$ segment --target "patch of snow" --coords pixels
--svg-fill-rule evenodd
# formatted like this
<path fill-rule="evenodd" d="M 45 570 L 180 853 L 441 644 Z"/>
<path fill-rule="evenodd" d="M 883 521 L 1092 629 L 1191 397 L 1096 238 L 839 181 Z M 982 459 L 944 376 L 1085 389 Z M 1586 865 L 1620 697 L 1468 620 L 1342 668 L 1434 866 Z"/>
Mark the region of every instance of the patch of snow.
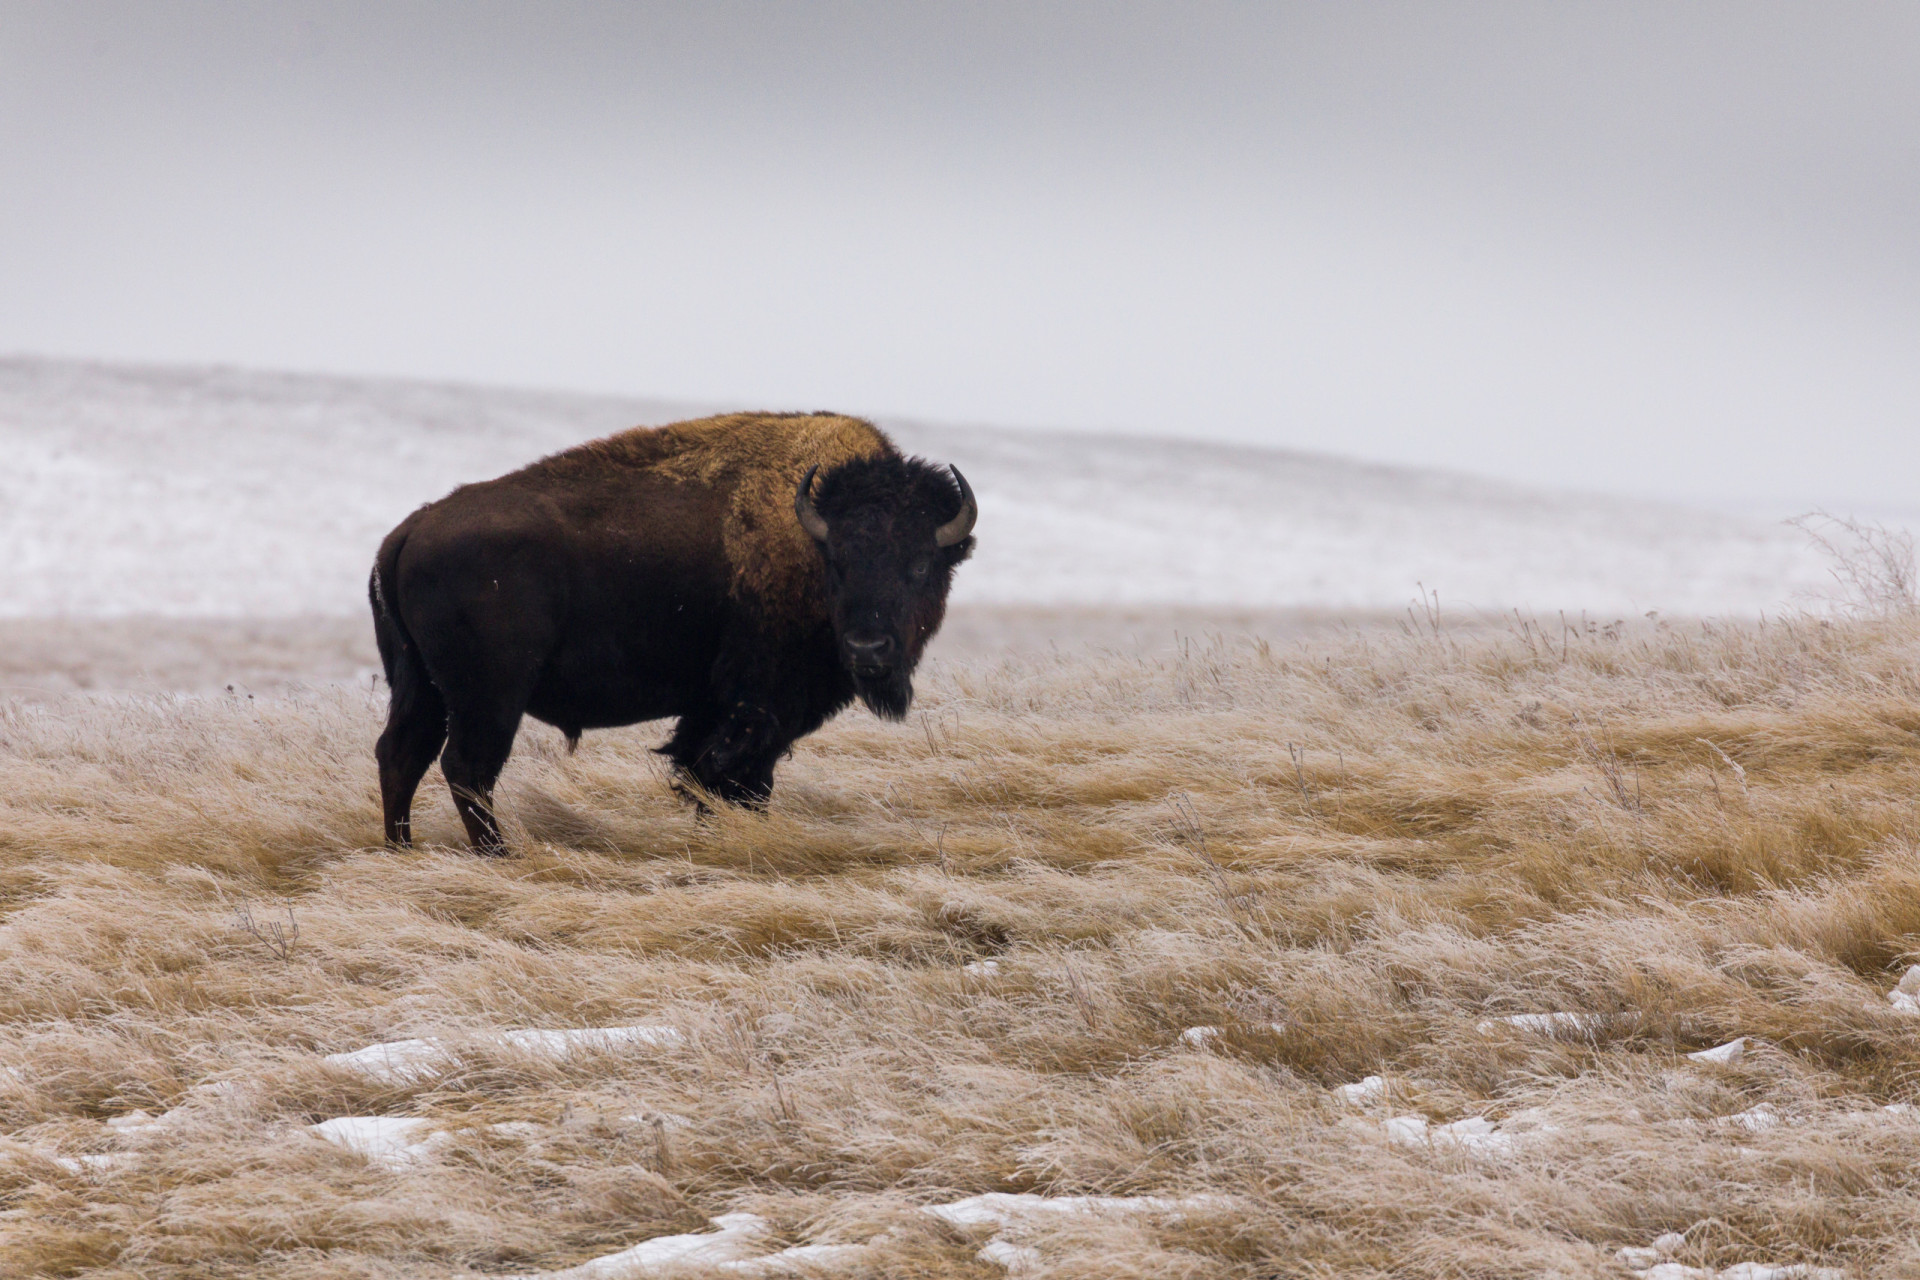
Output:
<path fill-rule="evenodd" d="M 1726 1126 L 1737 1128 L 1750 1133 L 1759 1133 L 1773 1129 L 1783 1123 L 1783 1119 L 1771 1105 L 1763 1103 L 1745 1111 L 1720 1118 L 1717 1123 Z"/>
<path fill-rule="evenodd" d="M 1380 1075 L 1367 1076 L 1360 1082 L 1336 1086 L 1332 1091 L 1340 1102 L 1346 1105 L 1363 1107 L 1383 1099 L 1386 1094 L 1386 1081 Z"/>
<path fill-rule="evenodd" d="M 110 1172 L 117 1168 L 125 1167 L 137 1158 L 131 1153 L 85 1153 L 74 1156 L 52 1155 L 47 1157 L 53 1163 L 70 1172 L 78 1174 Z"/>
<path fill-rule="evenodd" d="M 1388 1118 L 1381 1126 L 1388 1139 L 1398 1145 L 1409 1146 L 1427 1145 L 1429 1135 L 1429 1123 L 1425 1116 L 1410 1114 Z"/>
<path fill-rule="evenodd" d="M 315 1135 L 396 1171 L 413 1167 L 428 1159 L 435 1150 L 454 1140 L 452 1133 L 423 1118 L 392 1117 L 339 1117 L 307 1127 Z M 530 1142 L 548 1134 L 546 1126 L 526 1121 L 508 1121 L 484 1126 L 487 1134 Z"/>
<path fill-rule="evenodd" d="M 0 1138 L 0 1160 L 9 1163 L 38 1160 L 44 1161 L 73 1174 L 89 1174 L 110 1172 L 137 1162 L 140 1158 L 138 1153 L 129 1152 L 64 1155 Z"/>
<path fill-rule="evenodd" d="M 642 1024 L 622 1027 L 510 1031 L 478 1039 L 485 1042 L 541 1056 L 564 1058 L 580 1051 L 605 1051 L 627 1045 L 672 1048 L 684 1043 L 684 1035 L 671 1026 Z M 325 1062 L 393 1085 L 415 1083 L 443 1073 L 453 1065 L 455 1051 L 442 1040 L 415 1038 L 375 1044 L 358 1050 L 327 1055 Z"/>
<path fill-rule="evenodd" d="M 181 1104 L 156 1116 L 139 1109 L 105 1120 L 104 1125 L 123 1138 L 138 1139 L 163 1132 L 175 1126 L 193 1112 L 206 1108 L 215 1108 L 250 1101 L 258 1087 L 250 1082 L 222 1080 L 200 1084 L 190 1088 Z"/>
<path fill-rule="evenodd" d="M 520 1121 L 510 1121 L 488 1125 L 489 1131 L 495 1135 L 523 1140 L 532 1140 L 543 1136 L 547 1131 L 544 1126 L 532 1122 Z"/>
<path fill-rule="evenodd" d="M 947 1204 L 923 1206 L 921 1211 L 960 1227 L 991 1226 L 998 1230 L 976 1256 L 981 1260 L 998 1263 L 1016 1275 L 1038 1267 L 1042 1258 L 1038 1251 L 1013 1239 L 1022 1223 L 1052 1217 L 1085 1214 L 1174 1214 L 1219 1207 L 1229 1202 L 1225 1196 L 1204 1194 L 1177 1198 L 1152 1196 L 1044 1196 L 1027 1193 L 987 1193 Z"/>
<path fill-rule="evenodd" d="M 1718 1271 L 1671 1262 L 1659 1262 L 1644 1268 L 1629 1268 L 1642 1280 L 1846 1280 L 1843 1269 L 1819 1267 L 1805 1264 L 1770 1265 L 1750 1261 L 1738 1263 Z M 1631 1251 L 1621 1250 L 1622 1255 Z M 1636 1254 L 1644 1251 L 1633 1250 Z"/>
<path fill-rule="evenodd" d="M 1685 1234 L 1678 1232 L 1667 1232 L 1655 1238 L 1650 1246 L 1629 1246 L 1616 1251 L 1616 1260 L 1629 1269 L 1638 1272 L 1649 1270 L 1680 1251 L 1687 1244 Z"/>
<path fill-rule="evenodd" d="M 1013 1275 L 1024 1274 L 1038 1269 L 1043 1259 L 1039 1250 L 1031 1246 L 1018 1245 L 1002 1237 L 996 1236 L 985 1244 L 976 1254 L 976 1258 L 982 1261 L 1000 1265 Z"/>
<path fill-rule="evenodd" d="M 1888 1004 L 1896 1012 L 1920 1015 L 1920 965 L 1912 965 L 1907 969 L 1895 987 L 1887 993 Z"/>
<path fill-rule="evenodd" d="M 1744 1054 L 1747 1041 L 1747 1037 L 1742 1037 L 1716 1047 L 1687 1054 L 1690 1060 L 1725 1065 L 1730 1065 L 1740 1061 Z"/>
<path fill-rule="evenodd" d="M 1390 1118 L 1381 1125 L 1388 1140 L 1400 1146 L 1463 1150 L 1471 1153 L 1496 1156 L 1510 1154 L 1515 1147 L 1516 1135 L 1496 1131 L 1494 1123 L 1485 1117 L 1475 1116 L 1433 1127 L 1425 1117 L 1417 1114 L 1407 1114 Z"/>
<path fill-rule="evenodd" d="M 162 1127 L 160 1119 L 141 1109 L 137 1109 L 131 1112 L 108 1118 L 104 1123 L 111 1129 L 122 1134 L 134 1134 Z"/>
<path fill-rule="evenodd" d="M 724 1273 L 757 1276 L 773 1276 L 791 1274 L 798 1268 L 811 1275 L 822 1268 L 847 1266 L 855 1262 L 868 1252 L 869 1246 L 823 1244 L 794 1246 L 761 1256 L 719 1263 L 713 1269 Z"/>
<path fill-rule="evenodd" d="M 1440 1126 L 1433 1131 L 1432 1140 L 1436 1147 L 1452 1147 L 1483 1155 L 1502 1156 L 1512 1154 L 1516 1143 L 1515 1135 L 1496 1131 L 1493 1123 L 1483 1117 L 1471 1117 Z"/>
<path fill-rule="evenodd" d="M 727 1213 L 711 1219 L 713 1231 L 657 1237 L 565 1270 L 530 1274 L 517 1280 L 637 1280 L 658 1268 L 694 1264 L 721 1265 L 746 1262 L 767 1263 L 773 1255 L 750 1258 L 751 1251 L 768 1230 L 766 1219 L 753 1213 Z"/>
<path fill-rule="evenodd" d="M 717 1272 L 753 1275 L 776 1275 L 800 1269 L 852 1264 L 871 1248 L 870 1244 L 801 1245 L 767 1253 L 753 1252 L 767 1233 L 766 1220 L 750 1213 L 735 1213 L 713 1218 L 714 1231 L 659 1237 L 566 1270 L 523 1276 L 518 1280 L 639 1280 L 661 1267 L 702 1264 Z M 1226 1205 L 1229 1198 L 1218 1195 L 1173 1196 L 1044 1196 L 1032 1194 L 988 1193 L 945 1204 L 923 1206 L 921 1211 L 961 1228 L 990 1227 L 996 1231 L 975 1256 L 1019 1274 L 1039 1266 L 1041 1253 L 1015 1239 L 1024 1224 L 1071 1215 L 1130 1214 L 1145 1213 L 1171 1215 Z"/>
<path fill-rule="evenodd" d="M 373 1044 L 358 1050 L 327 1055 L 324 1060 L 329 1064 L 389 1083 L 413 1083 L 437 1074 L 451 1063 L 450 1055 L 438 1041 L 417 1038 Z"/>
<path fill-rule="evenodd" d="M 436 1144 L 432 1139 L 445 1136 L 434 1133 L 428 1120 L 414 1118 L 378 1117 L 339 1117 L 309 1126 L 309 1131 L 329 1142 L 360 1154 L 372 1162 L 396 1170 L 413 1166 L 426 1159 Z"/>
<path fill-rule="evenodd" d="M 1663 1126 L 1689 1130 L 1735 1130 L 1747 1133 L 1761 1133 L 1792 1122 L 1781 1115 L 1771 1104 L 1763 1103 L 1744 1111 L 1708 1119 L 1704 1121 L 1692 1118 L 1683 1118 L 1661 1121 Z M 1878 1112 L 1857 1114 L 1879 1116 Z M 1741 1148 L 1749 1154 L 1755 1154 L 1749 1149 Z"/>
<path fill-rule="evenodd" d="M 1227 1203 L 1226 1196 L 1207 1194 L 1179 1197 L 1143 1196 L 1047 1196 L 1030 1193 L 987 1193 L 944 1204 L 922 1206 L 922 1211 L 957 1226 L 1005 1226 L 1030 1218 L 1082 1214 L 1158 1213 L 1173 1214 L 1219 1207 Z"/>
<path fill-rule="evenodd" d="M 497 1039 L 512 1049 L 562 1059 L 578 1051 L 604 1052 L 621 1046 L 634 1045 L 662 1048 L 674 1048 L 684 1044 L 685 1036 L 677 1029 L 666 1025 L 640 1024 L 614 1027 L 553 1030 L 523 1030 L 503 1033 Z"/>
<path fill-rule="evenodd" d="M 997 960 L 990 959 L 981 961 L 970 962 L 962 967 L 962 972 L 968 975 L 979 978 L 996 977 L 1000 971 L 1000 965 Z"/>
<path fill-rule="evenodd" d="M 1181 1043 L 1193 1048 L 1207 1048 L 1225 1033 L 1225 1028 L 1219 1026 L 1203 1025 L 1189 1028 L 1182 1032 L 1178 1038 Z M 1279 1022 L 1266 1023 L 1266 1029 L 1278 1034 L 1284 1033 L 1286 1024 Z"/>

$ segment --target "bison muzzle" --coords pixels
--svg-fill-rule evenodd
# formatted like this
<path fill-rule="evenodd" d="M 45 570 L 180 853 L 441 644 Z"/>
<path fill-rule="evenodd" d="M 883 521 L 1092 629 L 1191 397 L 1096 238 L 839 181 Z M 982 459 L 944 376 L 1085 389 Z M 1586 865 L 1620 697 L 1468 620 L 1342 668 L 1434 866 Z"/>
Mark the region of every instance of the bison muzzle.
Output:
<path fill-rule="evenodd" d="M 391 693 L 387 724 L 377 746 L 386 840 L 408 846 L 412 798 L 436 755 L 475 850 L 504 853 L 492 792 L 524 715 L 555 725 L 575 744 L 583 731 L 677 716 L 663 753 L 675 764 L 676 784 L 700 802 L 763 805 L 771 795 L 775 765 L 794 743 L 857 698 L 878 715 L 898 721 L 911 706 L 913 671 L 942 619 L 954 569 L 970 554 L 978 505 L 961 473 L 903 456 L 873 424 L 835 415 L 738 414 L 627 432 L 577 447 L 495 480 L 466 486 L 408 516 L 382 543 L 369 586 L 377 640 Z"/>

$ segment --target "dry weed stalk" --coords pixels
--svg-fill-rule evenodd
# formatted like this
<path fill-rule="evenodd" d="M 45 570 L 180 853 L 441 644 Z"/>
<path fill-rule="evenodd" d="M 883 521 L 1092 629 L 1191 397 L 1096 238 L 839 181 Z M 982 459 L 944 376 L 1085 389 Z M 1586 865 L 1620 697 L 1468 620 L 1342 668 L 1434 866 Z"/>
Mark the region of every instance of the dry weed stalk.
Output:
<path fill-rule="evenodd" d="M 1177 791 L 1167 801 L 1174 815 L 1176 840 L 1199 862 L 1215 894 L 1226 920 L 1242 935 L 1253 936 L 1255 929 L 1248 915 L 1248 902 L 1244 896 L 1234 894 L 1227 874 L 1208 849 L 1205 828 L 1189 794 Z"/>
<path fill-rule="evenodd" d="M 1696 738 L 1695 741 L 1709 748 L 1720 761 L 1727 766 L 1739 784 L 1743 802 L 1750 810 L 1752 806 L 1751 793 L 1748 786 L 1746 770 L 1720 747 L 1707 738 Z M 1714 784 L 1717 792 L 1718 785 L 1717 776 L 1714 776 Z"/>
<path fill-rule="evenodd" d="M 264 945 L 269 952 L 284 963 L 290 963 L 299 934 L 299 928 L 291 905 L 283 906 L 288 920 L 284 926 L 276 920 L 270 920 L 263 926 L 254 919 L 249 901 L 243 898 L 235 906 L 235 923 L 238 928 Z"/>
<path fill-rule="evenodd" d="M 1632 784 L 1629 788 L 1627 771 L 1622 769 L 1610 734 L 1603 723 L 1601 730 L 1607 739 L 1604 747 L 1597 741 L 1589 728 L 1577 720 L 1574 725 L 1576 740 L 1583 754 L 1601 775 L 1615 804 L 1627 812 L 1642 813 L 1645 807 L 1638 766 L 1632 767 Z"/>
<path fill-rule="evenodd" d="M 1820 509 L 1786 521 L 1798 529 L 1831 561 L 1830 570 L 1841 591 L 1840 603 L 1849 610 L 1868 616 L 1903 615 L 1920 608 L 1920 583 L 1912 534 L 1904 530 L 1891 530 L 1879 522 L 1835 516 Z"/>

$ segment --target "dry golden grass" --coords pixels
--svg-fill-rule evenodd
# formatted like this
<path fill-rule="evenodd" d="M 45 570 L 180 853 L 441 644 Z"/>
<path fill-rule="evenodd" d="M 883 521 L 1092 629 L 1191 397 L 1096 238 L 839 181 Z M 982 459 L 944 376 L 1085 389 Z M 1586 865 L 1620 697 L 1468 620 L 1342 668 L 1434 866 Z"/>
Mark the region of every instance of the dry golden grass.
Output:
<path fill-rule="evenodd" d="M 769 811 L 698 821 L 667 792 L 650 729 L 590 735 L 571 759 L 553 730 L 528 729 L 502 787 L 516 858 L 481 861 L 453 848 L 458 826 L 432 774 L 413 854 L 382 852 L 372 756 L 382 699 L 343 687 L 287 698 L 61 699 L 0 704 L 0 1198 L 0 1275 L 110 1277 L 446 1276 L 559 1268 L 739 1208 L 767 1214 L 785 1241 L 878 1241 L 854 1275 L 999 1276 L 968 1234 L 912 1207 L 981 1191 L 1222 1194 L 1221 1207 L 1170 1221 L 1065 1221 L 1035 1237 L 1050 1276 L 1621 1276 L 1613 1250 L 1692 1226 L 1682 1262 L 1822 1262 L 1865 1276 L 1920 1273 L 1920 1124 L 1878 1110 L 1916 1096 L 1920 1022 L 1891 1011 L 1884 995 L 1920 947 L 1920 623 L 1868 620 L 1459 638 L 1380 631 L 1278 647 L 1226 640 L 1159 657 L 1040 656 L 935 669 L 906 727 L 851 713 L 798 748 Z M 685 1047 L 537 1059 L 476 1043 L 439 1079 L 385 1085 L 325 1064 L 322 1055 L 399 1037 L 641 1022 L 683 1027 Z M 394 1172 L 300 1131 L 341 1115 L 429 1116 L 456 1134 L 425 1166 Z M 1526 1136 L 1505 1159 L 1388 1143 L 1379 1121 L 1413 1111 L 1439 1122 L 1483 1114 Z M 1490 1015 L 1562 1009 L 1630 1014 L 1591 1042 L 1475 1027 Z M 167 1134 L 128 1139 L 101 1122 L 132 1109 L 180 1108 Z M 1382 1073 L 1392 1086 L 1387 1108 L 1343 1108 L 1328 1087 Z M 239 908 L 299 925 L 287 958 L 240 924 Z M 1756 1039 L 1731 1067 L 1681 1056 L 1742 1034 Z M 1785 1121 L 1759 1133 L 1710 1122 L 1763 1104 Z M 133 1158 L 68 1168 L 52 1157 L 126 1151 Z M 1204 1049 L 1179 1042 L 1196 1024 L 1224 1028 Z M 537 1138 L 488 1130 L 505 1119 L 540 1125 Z"/>

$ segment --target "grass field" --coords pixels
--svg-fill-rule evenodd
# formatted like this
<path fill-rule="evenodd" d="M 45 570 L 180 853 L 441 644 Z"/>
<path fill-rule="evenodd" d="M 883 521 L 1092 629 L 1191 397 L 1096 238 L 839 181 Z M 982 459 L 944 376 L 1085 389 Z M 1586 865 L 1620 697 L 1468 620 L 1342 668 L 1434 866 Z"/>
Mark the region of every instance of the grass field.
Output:
<path fill-rule="evenodd" d="M 851 712 L 797 749 L 768 812 L 698 820 L 667 791 L 652 727 L 590 735 L 571 758 L 554 730 L 526 729 L 502 787 L 514 858 L 470 858 L 434 773 L 411 854 L 381 851 L 372 756 L 384 695 L 346 685 L 289 697 L 109 698 L 76 693 L 0 702 L 0 1275 L 164 1278 L 513 1275 L 568 1267 L 741 1210 L 767 1219 L 755 1252 L 812 1243 L 862 1246 L 816 1264 L 833 1275 L 1002 1276 L 998 1256 L 1045 1276 L 1525 1277 L 1626 1275 L 1615 1253 L 1663 1236 L 1677 1266 L 1818 1264 L 1861 1276 L 1920 1275 L 1920 1117 L 1887 1105 L 1920 1100 L 1920 1021 L 1888 1000 L 1920 944 L 1920 623 L 1905 618 L 1567 630 L 1558 622 L 1491 633 L 1380 629 L 1274 643 L 1221 639 L 1148 655 L 1029 655 L 940 666 L 903 727 Z M 1163 1197 L 1160 1202 L 969 1228 L 919 1210 L 982 1192 Z M 323 1140 L 308 1127 L 338 1117 L 409 1117 L 445 1134 L 384 1160 Z M 499 1031 L 638 1025 L 675 1027 L 679 1042 L 542 1053 L 497 1039 Z M 324 1056 L 409 1037 L 440 1038 L 431 1069 L 373 1076 Z M 1726 1063 L 1685 1056 L 1741 1037 L 1745 1051 Z M 1529 1027 L 1505 1014 L 1607 1015 Z M 1382 1082 L 1351 1102 L 1334 1090 L 1373 1075 Z"/>

